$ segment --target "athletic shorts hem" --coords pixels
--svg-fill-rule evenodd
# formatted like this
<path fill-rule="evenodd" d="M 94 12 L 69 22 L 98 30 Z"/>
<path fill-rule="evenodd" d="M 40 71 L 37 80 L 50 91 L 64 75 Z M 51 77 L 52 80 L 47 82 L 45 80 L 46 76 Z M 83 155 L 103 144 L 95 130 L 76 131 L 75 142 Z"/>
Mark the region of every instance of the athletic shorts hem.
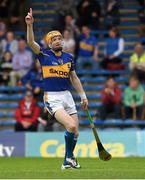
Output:
<path fill-rule="evenodd" d="M 76 112 L 72 113 L 68 114 L 70 115 L 73 115 L 78 113 Z"/>

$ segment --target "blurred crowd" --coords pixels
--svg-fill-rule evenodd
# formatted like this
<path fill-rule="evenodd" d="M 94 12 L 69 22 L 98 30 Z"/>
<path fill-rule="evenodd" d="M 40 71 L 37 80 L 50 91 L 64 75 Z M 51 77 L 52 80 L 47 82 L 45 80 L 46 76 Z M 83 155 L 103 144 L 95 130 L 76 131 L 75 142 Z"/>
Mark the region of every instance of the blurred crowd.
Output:
<path fill-rule="evenodd" d="M 145 35 L 145 1 L 143 0 L 138 0 L 139 3 L 141 7 L 138 11 L 139 21 L 140 19 L 141 24 L 139 28 L 140 34 L 140 36 L 144 37 Z M 145 45 L 145 42 L 144 43 Z"/>
<path fill-rule="evenodd" d="M 123 56 L 125 48 L 125 40 L 119 31 L 118 25 L 120 24 L 120 15 L 119 8 L 122 6 L 119 0 L 106 0 L 104 4 L 100 6 L 100 1 L 94 0 L 81 0 L 77 4 L 72 0 L 60 0 L 60 3 L 57 7 L 56 12 L 57 16 L 55 25 L 52 29 L 58 29 L 63 33 L 64 39 L 64 51 L 71 53 L 74 57 L 77 71 L 81 69 L 91 69 L 96 70 L 103 69 L 111 71 L 128 69 L 130 72 L 130 77 L 127 88 L 123 91 L 119 87 L 113 76 L 108 77 L 104 88 L 101 93 L 102 94 L 101 99 L 102 104 L 99 110 L 100 119 L 105 120 L 111 115 L 116 119 L 127 119 L 131 118 L 136 119 L 144 119 L 144 109 L 145 105 L 144 96 L 144 90 L 143 85 L 145 81 L 145 55 L 144 44 L 137 42 L 128 62 L 129 62 L 128 66 L 123 63 Z M 11 86 L 25 86 L 27 90 L 23 99 L 19 103 L 19 107 L 15 110 L 16 122 L 15 131 L 36 131 L 38 127 L 41 130 L 49 130 L 60 129 L 55 121 L 49 121 L 50 117 L 45 110 L 41 109 L 37 104 L 38 101 L 42 101 L 42 97 L 41 68 L 39 63 L 36 58 L 27 45 L 25 37 L 16 38 L 14 33 L 16 29 L 21 29 L 21 13 L 16 6 L 23 6 L 24 1 L 17 0 L 13 1 L 5 0 L 0 0 L 0 85 Z M 139 29 L 140 31 L 140 37 L 145 35 L 145 0 L 138 0 L 141 7 L 138 13 L 139 19 L 142 24 Z M 99 46 L 99 38 L 92 33 L 96 30 L 107 30 L 108 33 L 104 36 L 105 42 L 103 54 L 100 53 Z M 39 43 L 42 47 L 48 48 L 43 38 Z"/>
<path fill-rule="evenodd" d="M 100 108 L 100 119 L 102 120 L 106 120 L 108 116 L 112 117 L 115 119 L 125 119 L 144 120 L 145 118 L 145 93 L 144 88 L 137 77 L 138 76 L 130 76 L 129 83 L 128 85 L 122 93 L 122 91 L 113 77 L 109 77 L 106 82 L 105 87 L 102 91 L 102 95 L 101 99 L 102 105 Z"/>

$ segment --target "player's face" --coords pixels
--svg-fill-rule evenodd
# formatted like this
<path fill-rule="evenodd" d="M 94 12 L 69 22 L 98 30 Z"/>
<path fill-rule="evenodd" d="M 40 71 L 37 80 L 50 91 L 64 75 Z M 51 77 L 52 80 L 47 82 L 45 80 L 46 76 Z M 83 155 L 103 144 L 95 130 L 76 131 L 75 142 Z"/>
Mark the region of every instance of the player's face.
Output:
<path fill-rule="evenodd" d="M 57 51 L 62 51 L 63 44 L 63 40 L 61 36 L 56 36 L 54 37 L 53 37 L 51 42 L 52 50 Z"/>

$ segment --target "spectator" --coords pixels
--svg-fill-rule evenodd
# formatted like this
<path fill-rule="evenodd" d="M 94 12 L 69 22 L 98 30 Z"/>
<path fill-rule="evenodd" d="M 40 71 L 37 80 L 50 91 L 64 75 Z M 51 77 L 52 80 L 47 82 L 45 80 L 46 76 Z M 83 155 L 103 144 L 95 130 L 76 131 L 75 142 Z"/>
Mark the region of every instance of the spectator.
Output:
<path fill-rule="evenodd" d="M 7 31 L 6 38 L 7 39 L 4 39 L 1 41 L 2 53 L 6 52 L 4 51 L 9 51 L 13 54 L 15 54 L 18 48 L 18 43 L 16 39 L 14 37 L 14 33 L 10 31 L 8 33 Z"/>
<path fill-rule="evenodd" d="M 27 89 L 28 89 L 32 91 L 33 91 L 34 97 L 39 99 L 40 98 L 42 97 L 40 96 L 41 94 L 42 83 L 41 78 L 42 78 L 41 69 L 40 63 L 37 60 L 34 65 L 30 71 L 23 77 L 21 81 L 23 82 L 21 83 L 27 87 Z"/>
<path fill-rule="evenodd" d="M 7 21 L 9 13 L 9 7 L 8 9 L 10 1 L 8 0 L 1 0 L 0 3 L 0 18 L 1 18 L 6 21 Z"/>
<path fill-rule="evenodd" d="M 77 60 L 77 68 L 82 69 L 83 67 L 84 69 L 86 65 L 87 66 L 91 67 L 96 68 L 97 64 L 97 62 L 96 62 L 98 59 L 97 54 L 98 56 L 97 40 L 95 36 L 91 35 L 90 30 L 91 29 L 87 26 L 83 26 L 82 29 L 82 33 L 79 38 L 79 48 L 78 52 L 79 58 Z"/>
<path fill-rule="evenodd" d="M 125 89 L 124 96 L 125 115 L 126 120 L 127 119 L 129 118 L 138 119 L 142 119 L 143 108 L 144 104 L 144 89 L 137 78 L 134 76 L 132 76 L 129 81 L 129 86 Z"/>
<path fill-rule="evenodd" d="M 7 51 L 4 53 L 4 55 L 1 62 L 0 69 L 1 73 L 0 71 L 0 83 L 3 85 L 9 85 L 10 77 L 9 78 L 10 73 L 12 70 L 12 56 L 11 52 Z"/>
<path fill-rule="evenodd" d="M 78 13 L 80 18 L 79 21 L 80 26 L 85 25 L 89 26 L 92 29 L 98 29 L 100 21 L 101 11 L 101 7 L 99 3 L 95 0 L 81 0 L 77 7 Z"/>
<path fill-rule="evenodd" d="M 58 23 L 63 22 L 64 17 L 68 14 L 72 14 L 72 15 L 76 20 L 78 16 L 76 9 L 74 0 L 58 0 L 58 4 L 56 8 L 56 13 L 58 16 Z"/>
<path fill-rule="evenodd" d="M 31 91 L 27 91 L 25 95 L 24 99 L 21 100 L 19 104 L 19 106 L 16 110 L 15 114 L 16 118 L 16 122 L 15 129 L 17 131 L 37 131 L 37 124 L 38 118 L 40 115 L 40 108 L 38 107 Z"/>
<path fill-rule="evenodd" d="M 72 37 L 75 37 L 77 33 L 78 35 L 79 31 L 79 30 L 77 26 L 76 25 L 75 18 L 74 20 L 73 16 L 68 14 L 69 15 L 66 15 L 64 20 L 65 20 L 64 24 L 64 28 L 62 29 L 66 29 L 70 31 Z"/>
<path fill-rule="evenodd" d="M 67 52 L 72 54 L 73 55 L 74 55 L 75 49 L 75 40 L 72 38 L 69 30 L 65 30 L 63 34 L 64 40 L 63 50 Z"/>
<path fill-rule="evenodd" d="M 0 21 L 0 41 L 5 37 L 6 29 L 6 23 L 5 25 L 4 20 L 3 22 L 1 18 Z"/>
<path fill-rule="evenodd" d="M 10 18 L 9 25 L 10 29 L 15 31 L 16 29 L 17 31 L 20 30 L 19 28 L 20 24 L 19 25 L 20 21 L 20 11 L 22 7 L 21 6 L 22 1 L 18 0 L 13 0 L 12 2 L 11 0 L 10 14 Z M 17 8 L 18 7 L 20 8 Z"/>
<path fill-rule="evenodd" d="M 118 1 L 116 0 L 106 0 L 105 3 L 105 19 L 104 17 L 105 22 L 104 22 L 107 29 L 113 26 L 115 26 L 119 25 L 120 21 L 119 5 L 120 5 Z"/>
<path fill-rule="evenodd" d="M 145 53 L 144 48 L 142 44 L 138 43 L 135 47 L 135 49 L 133 54 L 130 58 L 130 60 L 129 67 L 132 72 L 132 74 L 135 74 L 138 78 L 141 81 L 145 82 Z"/>
<path fill-rule="evenodd" d="M 140 36 L 143 37 L 145 36 L 145 5 L 144 8 L 140 9 L 139 12 L 139 17 L 141 24 L 140 22 L 139 30 Z"/>
<path fill-rule="evenodd" d="M 33 61 L 32 57 L 32 53 L 30 51 L 26 50 L 26 41 L 22 39 L 20 40 L 19 41 L 18 46 L 18 50 L 13 57 L 12 62 L 13 66 L 13 70 L 10 75 L 11 76 L 10 80 L 11 78 L 11 84 L 12 86 L 16 86 L 17 82 L 17 80 L 19 80 L 26 75 L 31 68 Z"/>
<path fill-rule="evenodd" d="M 19 22 L 20 18 L 19 14 L 22 8 L 23 8 L 24 10 L 24 6 L 22 7 L 21 4 L 25 1 L 21 0 L 22 1 L 18 0 L 11 0 L 13 1 L 7 0 L 0 0 L 0 18 L 4 20 L 9 26 L 12 31 L 12 29 L 16 30 L 17 28 L 18 31 L 19 26 L 13 26 L 15 25 Z M 16 29 L 12 28 L 15 27 Z"/>
<path fill-rule="evenodd" d="M 76 20 L 74 18 L 71 14 L 67 14 L 63 19 L 63 20 L 58 22 L 58 23 L 54 25 L 53 29 L 57 29 L 62 32 L 66 29 L 70 31 L 71 37 L 77 37 L 78 33 L 79 35 L 80 33 L 79 29 L 76 24 Z"/>
<path fill-rule="evenodd" d="M 117 84 L 113 78 L 111 77 L 110 76 L 106 82 L 106 85 L 104 89 L 102 91 L 102 99 L 101 97 L 102 105 L 100 111 L 100 116 L 101 120 L 106 120 L 107 116 L 111 113 L 114 113 L 114 117 L 115 119 L 119 119 L 120 118 L 121 106 L 121 94 L 122 94 L 121 90 L 117 85 Z"/>
<path fill-rule="evenodd" d="M 2 19 L 0 19 L 0 58 L 4 57 L 3 56 L 3 52 L 2 43 L 5 37 L 6 29 L 6 25 Z"/>
<path fill-rule="evenodd" d="M 53 125 L 56 121 L 54 117 L 51 116 L 45 108 L 42 108 L 41 110 L 40 117 L 38 119 L 39 123 L 40 121 L 38 128 L 39 131 L 53 131 Z"/>
<path fill-rule="evenodd" d="M 46 36 L 45 36 L 40 40 L 39 44 L 42 48 L 47 49 L 48 47 L 48 45 L 46 41 Z"/>
<path fill-rule="evenodd" d="M 121 37 L 120 37 L 118 29 L 116 27 L 112 27 L 114 28 L 111 28 L 109 32 L 109 36 L 106 41 L 105 50 L 105 56 L 102 62 L 101 61 L 101 66 L 105 69 L 115 70 L 119 70 L 124 69 L 124 66 L 120 63 L 122 63 L 121 54 L 123 53 L 124 49 L 124 39 Z"/>
<path fill-rule="evenodd" d="M 73 38 L 78 36 L 80 33 L 79 29 L 76 24 L 76 20 L 74 19 L 72 15 L 69 14 L 65 16 L 64 21 L 64 25 L 62 30 L 65 30 L 66 29 L 70 31 L 71 38 L 72 36 Z"/>

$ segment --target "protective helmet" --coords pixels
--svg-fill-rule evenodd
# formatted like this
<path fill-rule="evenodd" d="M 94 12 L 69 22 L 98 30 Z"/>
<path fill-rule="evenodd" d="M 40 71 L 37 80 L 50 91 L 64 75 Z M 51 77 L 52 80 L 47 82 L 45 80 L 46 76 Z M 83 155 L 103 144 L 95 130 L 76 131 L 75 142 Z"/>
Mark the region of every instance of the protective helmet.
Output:
<path fill-rule="evenodd" d="M 50 31 L 45 37 L 45 42 L 46 40 L 47 44 L 50 44 L 53 37 L 54 38 L 56 36 L 61 36 L 62 38 L 62 34 L 58 31 Z"/>

